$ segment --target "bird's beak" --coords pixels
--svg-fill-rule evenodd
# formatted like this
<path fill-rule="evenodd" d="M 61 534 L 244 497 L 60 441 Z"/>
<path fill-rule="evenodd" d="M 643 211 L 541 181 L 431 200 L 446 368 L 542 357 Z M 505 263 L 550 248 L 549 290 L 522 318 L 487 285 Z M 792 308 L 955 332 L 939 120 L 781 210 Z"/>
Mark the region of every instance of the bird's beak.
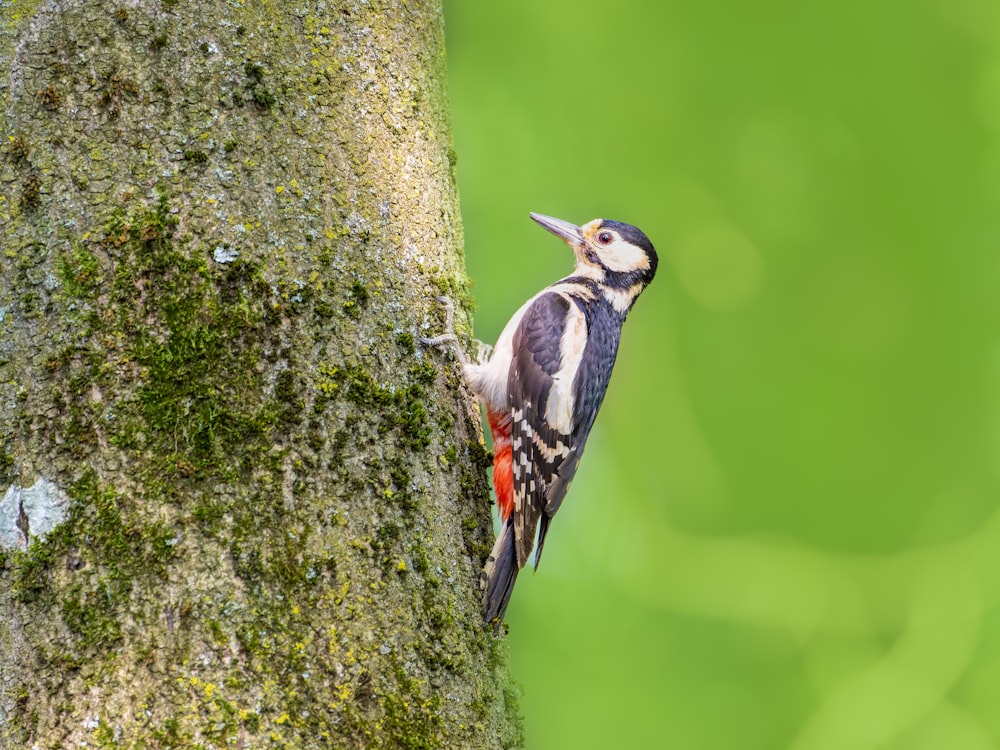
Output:
<path fill-rule="evenodd" d="M 535 213 L 529 213 L 530 217 L 541 226 L 550 232 L 561 238 L 573 247 L 580 243 L 582 238 L 581 228 L 567 221 Z"/>

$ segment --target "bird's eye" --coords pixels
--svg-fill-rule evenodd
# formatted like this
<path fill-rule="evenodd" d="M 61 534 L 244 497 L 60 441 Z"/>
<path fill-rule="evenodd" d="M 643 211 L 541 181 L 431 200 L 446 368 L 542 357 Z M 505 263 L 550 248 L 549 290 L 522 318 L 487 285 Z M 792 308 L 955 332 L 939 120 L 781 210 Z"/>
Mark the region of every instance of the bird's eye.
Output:
<path fill-rule="evenodd" d="M 607 245 L 611 243 L 613 238 L 612 234 L 609 232 L 602 232 L 597 235 L 597 240 L 599 244 L 603 245 Z"/>

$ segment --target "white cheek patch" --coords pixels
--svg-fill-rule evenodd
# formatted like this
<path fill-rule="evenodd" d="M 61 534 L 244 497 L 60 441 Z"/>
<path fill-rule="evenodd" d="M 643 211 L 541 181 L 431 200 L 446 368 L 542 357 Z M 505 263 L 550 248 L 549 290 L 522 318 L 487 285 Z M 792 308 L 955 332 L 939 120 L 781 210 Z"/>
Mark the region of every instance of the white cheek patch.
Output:
<path fill-rule="evenodd" d="M 645 251 L 641 248 L 621 240 L 617 240 L 608 247 L 599 250 L 600 259 L 608 269 L 614 272 L 625 272 L 647 270 L 650 264 L 649 259 Z"/>

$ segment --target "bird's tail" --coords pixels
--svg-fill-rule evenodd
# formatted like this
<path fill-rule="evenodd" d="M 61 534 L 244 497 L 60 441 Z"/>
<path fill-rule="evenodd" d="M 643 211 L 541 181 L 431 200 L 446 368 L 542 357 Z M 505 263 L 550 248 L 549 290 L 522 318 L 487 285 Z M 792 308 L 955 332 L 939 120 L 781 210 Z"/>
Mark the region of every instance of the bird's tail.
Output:
<path fill-rule="evenodd" d="M 483 605 L 485 621 L 489 623 L 494 622 L 499 627 L 508 604 L 519 570 L 515 546 L 515 537 L 512 516 L 503 525 L 485 565 L 481 577 L 483 592 Z"/>

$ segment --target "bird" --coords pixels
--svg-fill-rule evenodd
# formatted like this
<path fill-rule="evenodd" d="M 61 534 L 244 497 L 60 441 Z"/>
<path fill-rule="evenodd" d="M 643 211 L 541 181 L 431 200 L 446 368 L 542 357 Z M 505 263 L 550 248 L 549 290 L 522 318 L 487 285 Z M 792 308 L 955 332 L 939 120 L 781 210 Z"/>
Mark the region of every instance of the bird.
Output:
<path fill-rule="evenodd" d="M 466 383 L 484 406 L 493 441 L 494 486 L 501 527 L 481 575 L 483 620 L 500 628 L 518 575 L 535 549 L 534 564 L 536 571 L 552 519 L 561 506 L 572 481 L 606 391 L 618 351 L 623 323 L 636 300 L 654 278 L 659 260 L 650 239 L 637 226 L 600 218 L 581 225 L 533 212 L 529 216 L 542 227 L 566 242 L 575 253 L 575 271 L 531 296 L 510 318 L 485 361 L 471 362 L 464 356 L 453 329 L 453 312 L 449 302 L 445 335 L 421 340 L 431 346 L 454 344 Z"/>

